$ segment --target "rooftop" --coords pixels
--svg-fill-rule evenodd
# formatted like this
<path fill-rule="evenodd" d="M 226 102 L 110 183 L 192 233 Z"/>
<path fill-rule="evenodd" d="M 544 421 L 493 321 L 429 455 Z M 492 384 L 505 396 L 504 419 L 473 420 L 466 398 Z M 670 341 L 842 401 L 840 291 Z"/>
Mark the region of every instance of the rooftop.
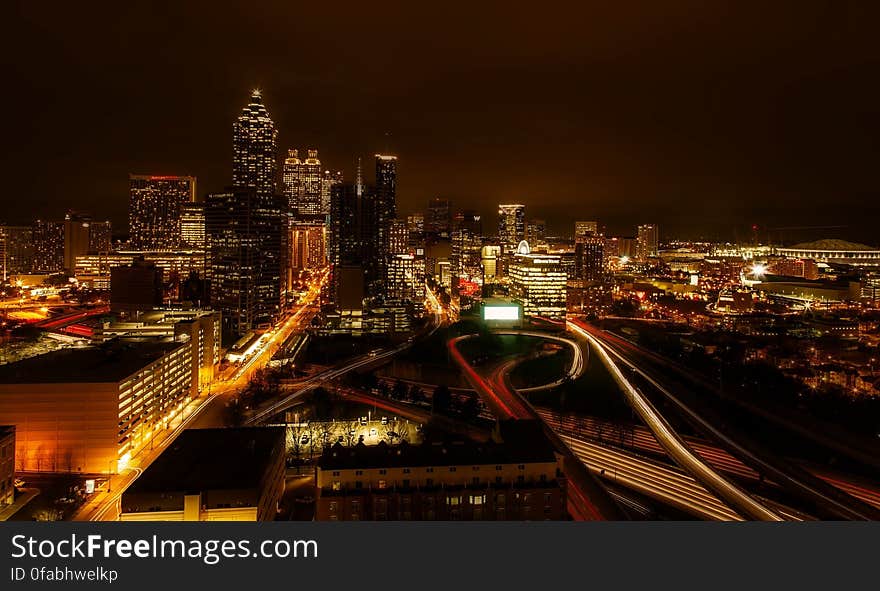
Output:
<path fill-rule="evenodd" d="M 187 429 L 161 454 L 127 490 L 125 494 L 182 492 L 189 493 L 236 489 L 257 489 L 265 473 L 274 460 L 273 451 L 279 448 L 284 451 L 285 429 L 277 427 L 243 427 L 234 428 Z"/>
<path fill-rule="evenodd" d="M 838 239 L 822 239 L 817 241 L 801 243 L 790 247 L 790 249 L 805 250 L 856 251 L 873 251 L 878 249 L 864 244 L 851 242 Z"/>
<path fill-rule="evenodd" d="M 406 444 L 388 445 L 382 442 L 377 445 L 367 446 L 361 443 L 352 447 L 345 447 L 337 443 L 320 457 L 318 464 L 321 469 L 336 469 L 435 466 L 449 466 L 549 462 L 556 462 L 554 450 L 538 424 L 533 421 L 506 421 L 507 425 L 502 425 L 501 434 L 503 442 L 490 441 L 479 443 L 467 441 L 427 442 L 417 445 Z"/>
<path fill-rule="evenodd" d="M 29 383 L 107 383 L 120 381 L 160 358 L 169 352 L 181 346 L 183 343 L 165 339 L 143 339 L 117 339 L 100 346 L 61 349 L 0 366 L 0 384 Z"/>

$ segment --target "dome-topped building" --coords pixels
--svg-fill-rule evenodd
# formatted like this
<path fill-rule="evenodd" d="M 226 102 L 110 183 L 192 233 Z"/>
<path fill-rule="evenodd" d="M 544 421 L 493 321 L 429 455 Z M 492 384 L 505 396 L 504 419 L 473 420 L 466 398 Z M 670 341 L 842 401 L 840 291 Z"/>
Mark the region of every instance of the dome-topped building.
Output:
<path fill-rule="evenodd" d="M 798 244 L 791 247 L 780 247 L 775 249 L 775 254 L 787 257 L 811 259 L 830 264 L 839 264 L 860 267 L 880 267 L 880 249 L 863 244 L 836 239 L 823 239 L 816 241 Z"/>

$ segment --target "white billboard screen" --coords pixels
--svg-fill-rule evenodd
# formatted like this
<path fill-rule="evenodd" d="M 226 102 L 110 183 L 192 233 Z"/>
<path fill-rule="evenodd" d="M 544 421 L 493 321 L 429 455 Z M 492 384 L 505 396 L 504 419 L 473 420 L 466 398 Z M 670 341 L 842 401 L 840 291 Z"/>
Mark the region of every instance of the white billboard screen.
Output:
<path fill-rule="evenodd" d="M 515 306 L 487 306 L 483 308 L 483 320 L 519 320 L 519 307 Z"/>

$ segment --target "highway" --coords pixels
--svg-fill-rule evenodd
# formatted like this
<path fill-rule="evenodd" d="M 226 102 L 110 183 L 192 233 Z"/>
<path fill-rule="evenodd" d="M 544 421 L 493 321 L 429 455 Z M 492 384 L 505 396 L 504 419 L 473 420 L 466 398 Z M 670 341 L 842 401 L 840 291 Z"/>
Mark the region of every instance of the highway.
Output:
<path fill-rule="evenodd" d="M 573 321 L 568 324 L 574 331 L 584 335 L 608 358 L 612 357 L 641 377 L 681 411 L 701 431 L 757 471 L 764 474 L 775 483 L 814 503 L 838 519 L 873 520 L 878 514 L 872 506 L 863 502 L 807 472 L 792 465 L 777 461 L 768 455 L 755 453 L 751 445 L 746 445 L 718 427 L 665 387 L 648 371 L 655 364 L 663 364 L 663 358 L 650 352 L 643 351 L 633 343 L 580 321 Z M 618 368 L 615 373 L 623 376 Z"/>
<path fill-rule="evenodd" d="M 629 382 L 613 360 L 607 348 L 589 332 L 576 323 L 569 322 L 568 326 L 574 332 L 586 338 L 593 346 L 595 352 L 606 367 L 622 390 L 630 405 L 655 436 L 657 440 L 675 462 L 710 490 L 750 519 L 773 521 L 784 520 L 780 515 L 754 498 L 736 484 L 727 479 L 703 462 L 675 432 L 642 393 Z"/>
<path fill-rule="evenodd" d="M 220 419 L 225 399 L 245 386 L 255 370 L 263 366 L 292 332 L 303 329 L 310 321 L 310 305 L 320 293 L 321 286 L 328 276 L 325 272 L 315 280 L 294 313 L 289 315 L 275 330 L 269 332 L 254 354 L 228 378 L 218 378 L 209 386 L 206 396 L 193 399 L 177 417 L 178 424 L 154 437 L 149 446 L 141 450 L 120 473 L 110 477 L 108 490 L 96 492 L 88 502 L 83 505 L 72 519 L 76 521 L 112 521 L 118 518 L 118 504 L 122 494 L 151 463 L 185 430 L 192 427 L 213 427 L 222 426 Z M 211 417 L 210 421 L 204 421 L 205 417 Z"/>

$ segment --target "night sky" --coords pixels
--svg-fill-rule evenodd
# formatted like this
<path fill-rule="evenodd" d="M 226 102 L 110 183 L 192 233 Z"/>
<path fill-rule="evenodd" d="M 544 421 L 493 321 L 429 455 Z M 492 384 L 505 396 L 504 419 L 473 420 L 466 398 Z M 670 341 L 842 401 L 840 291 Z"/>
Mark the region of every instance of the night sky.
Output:
<path fill-rule="evenodd" d="M 388 149 L 399 155 L 399 211 L 421 210 L 430 196 L 450 197 L 456 207 L 475 206 L 493 220 L 498 202 L 525 202 L 528 216 L 546 218 L 552 231 L 570 234 L 573 218 L 603 220 L 612 233 L 632 234 L 635 223 L 659 222 L 663 235 L 744 237 L 748 226 L 846 225 L 844 230 L 785 231 L 785 240 L 836 236 L 880 244 L 875 226 L 880 212 L 880 48 L 877 3 L 815 2 L 547 2 L 519 3 L 325 2 L 119 2 L 5 2 L 1 21 L 4 134 L 2 219 L 24 224 L 37 217 L 61 217 L 68 207 L 83 210 L 126 226 L 128 173 L 196 174 L 200 193 L 222 189 L 231 179 L 231 126 L 253 87 L 259 87 L 279 131 L 279 149 L 317 147 L 324 165 L 353 177 L 356 158 Z"/>

